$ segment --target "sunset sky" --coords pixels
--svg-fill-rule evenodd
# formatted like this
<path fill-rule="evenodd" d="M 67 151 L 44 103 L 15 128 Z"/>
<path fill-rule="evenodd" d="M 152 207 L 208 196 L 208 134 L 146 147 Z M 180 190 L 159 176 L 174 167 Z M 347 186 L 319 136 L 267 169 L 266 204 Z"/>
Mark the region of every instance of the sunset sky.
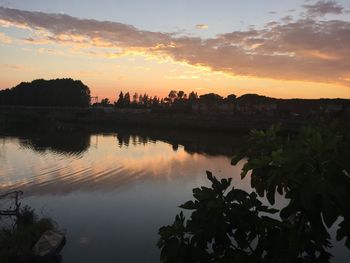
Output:
<path fill-rule="evenodd" d="M 38 0 L 0 0 L 0 89 L 13 87 L 21 82 L 41 78 L 47 79 L 69 77 L 81 80 L 90 87 L 92 94 L 100 98 L 107 97 L 113 102 L 121 90 L 165 97 L 170 90 L 196 91 L 200 94 L 214 92 L 220 95 L 254 93 L 281 98 L 308 98 L 335 97 L 350 98 L 350 1 L 274 0 L 252 0 L 246 1 L 214 0 L 127 0 L 123 1 L 109 0 L 62 0 L 58 1 Z"/>

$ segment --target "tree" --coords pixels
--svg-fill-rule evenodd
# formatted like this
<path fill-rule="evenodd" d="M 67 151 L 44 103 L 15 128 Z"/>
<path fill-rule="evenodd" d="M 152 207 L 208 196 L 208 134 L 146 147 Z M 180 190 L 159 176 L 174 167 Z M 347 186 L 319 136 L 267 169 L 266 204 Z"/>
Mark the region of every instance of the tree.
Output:
<path fill-rule="evenodd" d="M 106 106 L 110 104 L 110 102 L 108 98 L 105 98 L 101 100 L 101 105 Z"/>
<path fill-rule="evenodd" d="M 220 95 L 213 93 L 208 93 L 210 94 L 205 94 L 200 96 L 200 101 L 206 104 L 209 110 L 211 110 L 212 109 L 214 105 L 218 105 L 223 99 Z"/>
<path fill-rule="evenodd" d="M 264 103 L 269 102 L 275 100 L 275 99 L 268 97 L 256 94 L 245 94 L 237 98 L 237 101 L 240 103 L 251 104 Z"/>
<path fill-rule="evenodd" d="M 124 96 L 122 90 L 119 95 L 119 97 L 116 103 L 116 106 L 119 107 L 123 107 L 124 103 Z"/>
<path fill-rule="evenodd" d="M 188 100 L 189 99 L 191 101 L 196 101 L 198 98 L 198 94 L 193 91 L 189 94 Z"/>
<path fill-rule="evenodd" d="M 128 107 L 130 104 L 130 93 L 128 92 L 126 93 L 125 93 L 123 101 L 123 105 L 124 107 Z"/>
<path fill-rule="evenodd" d="M 147 107 L 149 103 L 149 98 L 148 94 L 145 93 L 143 96 L 142 100 L 142 104 Z"/>
<path fill-rule="evenodd" d="M 158 106 L 160 102 L 159 98 L 156 96 L 154 96 L 152 102 L 152 106 Z"/>
<path fill-rule="evenodd" d="M 235 94 L 231 94 L 229 95 L 228 95 L 226 99 L 227 99 L 228 102 L 235 102 L 236 98 L 236 95 Z"/>
<path fill-rule="evenodd" d="M 138 100 L 138 94 L 135 92 L 133 96 L 133 101 L 132 102 L 135 106 L 137 104 Z"/>
<path fill-rule="evenodd" d="M 177 95 L 177 99 L 181 100 L 182 99 L 183 99 L 185 95 L 184 91 L 180 91 L 182 90 L 178 91 Z"/>
<path fill-rule="evenodd" d="M 168 101 L 171 101 L 172 104 L 174 101 L 177 97 L 177 91 L 173 90 L 171 90 L 168 95 L 168 97 L 170 100 Z"/>
<path fill-rule="evenodd" d="M 297 135 L 284 136 L 279 133 L 278 127 L 274 126 L 266 131 L 252 131 L 245 145 L 232 161 L 233 165 L 244 158 L 246 162 L 241 175 L 243 179 L 249 172 L 253 192 L 249 193 L 234 187 L 230 188 L 231 179 L 218 180 L 208 171 L 207 175 L 212 184 L 211 188 L 205 187 L 192 189 L 195 200 L 188 201 L 179 207 L 193 211 L 190 218 L 187 222 L 182 212 L 176 216 L 174 223 L 159 229 L 160 238 L 158 245 L 161 249 L 161 261 L 166 263 L 171 262 L 282 262 L 330 262 L 330 236 L 327 230 L 333 226 L 337 220 L 342 220 L 337 229 L 337 240 L 345 239 L 345 244 L 350 250 L 350 212 L 348 206 L 350 199 L 350 162 L 350 141 L 334 124 L 328 124 L 327 128 L 323 125 L 314 125 L 302 128 Z M 276 194 L 287 201 L 287 205 L 278 211 L 268 206 L 275 204 Z M 267 198 L 268 205 L 263 205 L 258 196 Z M 279 217 L 273 219 L 270 215 L 279 212 Z"/>
<path fill-rule="evenodd" d="M 50 80 L 38 79 L 31 82 L 23 82 L 16 86 L 10 89 L 0 91 L 0 105 L 15 105 L 38 106 L 58 106 L 81 107 L 86 107 L 90 105 L 90 89 L 79 80 L 68 79 L 56 79 Z"/>
<path fill-rule="evenodd" d="M 141 105 L 143 104 L 143 95 L 141 94 L 139 95 L 138 104 Z"/>

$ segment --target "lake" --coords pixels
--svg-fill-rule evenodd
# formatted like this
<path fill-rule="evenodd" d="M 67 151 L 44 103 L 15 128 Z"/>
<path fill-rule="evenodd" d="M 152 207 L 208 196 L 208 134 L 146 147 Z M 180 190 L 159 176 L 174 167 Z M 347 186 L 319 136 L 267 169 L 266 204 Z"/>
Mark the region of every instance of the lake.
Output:
<path fill-rule="evenodd" d="M 22 134 L 20 132 L 3 134 L 0 143 L 0 193 L 12 190 L 22 190 L 24 193 L 22 205 L 28 204 L 41 216 L 53 217 L 60 229 L 66 230 L 67 242 L 62 252 L 63 262 L 159 262 L 159 250 L 156 246 L 158 239 L 158 229 L 162 226 L 172 223 L 176 214 L 180 212 L 179 205 L 192 198 L 192 188 L 208 184 L 205 171 L 210 170 L 218 177 L 233 177 L 234 186 L 250 191 L 249 178 L 240 181 L 240 172 L 243 162 L 233 167 L 230 163 L 232 153 L 242 140 L 240 135 L 229 135 L 201 134 L 154 131 L 138 131 L 120 130 L 112 132 L 79 132 L 33 131 Z M 339 243 L 333 250 L 340 258 L 349 257 L 349 252 Z M 283 200 L 279 200 L 276 206 L 280 206 Z"/>

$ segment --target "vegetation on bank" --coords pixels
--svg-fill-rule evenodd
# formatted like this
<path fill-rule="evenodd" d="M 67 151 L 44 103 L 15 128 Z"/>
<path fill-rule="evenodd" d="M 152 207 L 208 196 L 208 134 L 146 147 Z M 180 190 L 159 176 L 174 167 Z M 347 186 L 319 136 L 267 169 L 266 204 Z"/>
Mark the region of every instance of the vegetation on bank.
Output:
<path fill-rule="evenodd" d="M 135 93 L 131 96 L 129 92 L 123 93 L 123 91 L 119 92 L 118 98 L 116 102 L 114 102 L 114 106 L 118 108 L 155 108 L 158 106 L 162 106 L 183 107 L 192 103 L 200 101 L 207 104 L 216 104 L 228 102 L 232 102 L 237 96 L 233 94 L 229 95 L 225 98 L 217 94 L 213 93 L 204 94 L 199 96 L 196 92 L 192 91 L 188 95 L 183 91 L 171 90 L 167 97 L 162 98 L 157 96 L 150 96 L 146 93 L 142 94 Z M 106 105 L 110 104 L 109 98 L 101 99 L 101 104 Z"/>
<path fill-rule="evenodd" d="M 206 114 L 208 113 L 275 116 L 295 116 L 326 113 L 346 115 L 350 115 L 350 100 L 342 99 L 279 99 L 263 96 L 256 94 L 245 94 L 238 97 L 234 94 L 223 97 L 215 93 L 211 93 L 199 95 L 193 91 L 187 94 L 181 90 L 171 90 L 167 96 L 163 98 L 156 96 L 150 96 L 146 93 L 142 94 L 125 92 L 121 91 L 117 97 L 116 101 L 111 102 L 107 97 L 98 102 L 98 97 L 91 96 L 89 88 L 80 81 L 66 78 L 68 79 L 62 79 L 46 80 L 40 79 L 30 82 L 23 82 L 16 86 L 10 89 L 0 90 L 0 106 L 20 106 L 63 107 L 79 107 L 86 108 L 90 106 L 102 106 L 103 108 L 130 109 L 140 113 L 145 109 L 154 113 L 179 113 L 186 114 L 190 113 L 199 114 Z"/>
<path fill-rule="evenodd" d="M 37 256 L 33 253 L 32 249 L 35 244 L 39 239 L 44 232 L 48 230 L 54 230 L 55 228 L 52 220 L 48 218 L 39 218 L 31 208 L 26 206 L 21 209 L 17 220 L 14 226 L 0 228 L 0 258 L 2 263 L 27 263 L 29 262 L 34 263 L 38 263 L 47 262 L 47 260 Z M 0 217 L 0 222 L 2 221 Z"/>
<path fill-rule="evenodd" d="M 35 80 L 31 82 L 23 82 L 16 86 L 10 89 L 0 90 L 0 105 L 11 105 L 34 106 L 54 106 L 77 107 L 88 107 L 90 104 L 90 89 L 80 81 L 67 78 L 67 79 L 44 80 L 42 79 Z"/>
<path fill-rule="evenodd" d="M 159 229 L 160 238 L 158 245 L 161 249 L 161 262 L 267 262 L 330 262 L 331 237 L 328 230 L 332 227 L 337 229 L 336 240 L 345 240 L 345 244 L 350 250 L 350 211 L 348 207 L 350 199 L 350 149 L 349 138 L 335 125 L 312 125 L 302 128 L 297 135 L 281 136 L 277 127 L 273 127 L 266 131 L 252 131 L 244 148 L 232 159 L 232 164 L 237 164 L 238 160 L 246 159 L 241 176 L 250 176 L 252 192 L 248 193 L 231 185 L 231 179 L 218 180 L 208 171 L 207 175 L 212 184 L 211 188 L 203 187 L 193 189 L 194 200 L 188 201 L 179 207 L 193 212 L 187 221 L 182 212 L 176 216 L 174 223 Z M 273 207 L 276 197 L 288 201 L 286 206 L 279 210 Z M 258 197 L 266 197 L 266 204 L 262 203 Z"/>

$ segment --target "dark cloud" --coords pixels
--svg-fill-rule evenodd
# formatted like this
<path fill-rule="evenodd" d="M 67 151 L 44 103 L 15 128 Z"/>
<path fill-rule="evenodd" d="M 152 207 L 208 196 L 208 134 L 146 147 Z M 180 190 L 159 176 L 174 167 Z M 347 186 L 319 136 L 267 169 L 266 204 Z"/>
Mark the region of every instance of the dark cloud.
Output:
<path fill-rule="evenodd" d="M 319 1 L 314 4 L 308 5 L 303 5 L 309 15 L 318 16 L 323 16 L 327 14 L 341 14 L 344 12 L 344 8 L 340 5 L 334 1 Z"/>
<path fill-rule="evenodd" d="M 257 30 L 252 28 L 245 31 L 236 31 L 219 35 L 215 38 L 203 39 L 196 37 L 140 30 L 132 26 L 120 23 L 75 18 L 64 14 L 49 14 L 37 12 L 30 12 L 0 7 L 0 20 L 8 24 L 28 27 L 38 31 L 44 40 L 80 45 L 86 45 L 121 49 L 125 51 L 136 49 L 148 54 L 171 57 L 175 60 L 194 65 L 206 66 L 216 71 L 221 71 L 233 75 L 241 75 L 255 77 L 288 80 L 298 80 L 341 84 L 350 86 L 350 22 L 337 20 L 327 21 L 318 21 L 310 18 L 293 21 L 286 19 L 282 21 L 267 24 L 265 28 Z M 28 38 L 27 42 L 40 43 L 40 39 Z"/>

